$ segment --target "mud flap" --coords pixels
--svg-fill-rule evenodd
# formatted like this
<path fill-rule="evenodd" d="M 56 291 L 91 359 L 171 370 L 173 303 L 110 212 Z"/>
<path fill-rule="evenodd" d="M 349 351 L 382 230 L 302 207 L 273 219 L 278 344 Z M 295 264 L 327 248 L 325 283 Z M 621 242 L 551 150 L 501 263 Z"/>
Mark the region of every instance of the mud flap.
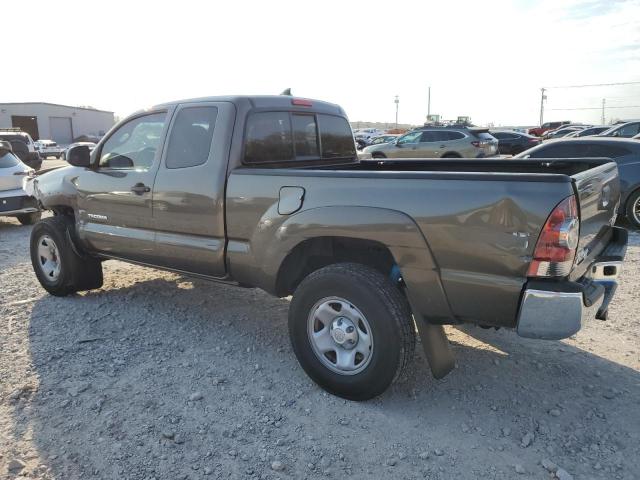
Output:
<path fill-rule="evenodd" d="M 441 379 L 454 369 L 455 365 L 455 358 L 450 346 L 443 326 L 439 325 L 429 324 L 419 316 L 414 315 L 424 351 L 434 378 Z"/>

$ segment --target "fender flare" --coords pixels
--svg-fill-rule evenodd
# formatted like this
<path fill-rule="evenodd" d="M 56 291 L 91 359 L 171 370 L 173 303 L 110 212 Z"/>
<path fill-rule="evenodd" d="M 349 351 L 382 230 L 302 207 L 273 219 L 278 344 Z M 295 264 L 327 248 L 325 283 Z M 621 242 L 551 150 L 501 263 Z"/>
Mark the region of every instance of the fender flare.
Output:
<path fill-rule="evenodd" d="M 345 206 L 326 206 L 302 211 L 290 216 L 275 229 L 257 229 L 250 242 L 249 249 L 254 255 L 252 260 L 260 269 L 259 276 L 263 280 L 257 285 L 271 293 L 275 292 L 276 282 L 280 268 L 286 258 L 296 246 L 307 240 L 320 237 L 340 237 L 375 241 L 387 247 L 392 255 L 401 272 L 414 313 L 419 314 L 429 319 L 434 323 L 451 323 L 454 319 L 441 282 L 438 267 L 425 237 L 412 218 L 400 211 L 375 207 Z M 230 266 L 234 268 L 233 249 L 230 249 Z M 264 216 L 260 224 L 266 223 Z M 265 216 L 272 216 L 268 211 Z"/>

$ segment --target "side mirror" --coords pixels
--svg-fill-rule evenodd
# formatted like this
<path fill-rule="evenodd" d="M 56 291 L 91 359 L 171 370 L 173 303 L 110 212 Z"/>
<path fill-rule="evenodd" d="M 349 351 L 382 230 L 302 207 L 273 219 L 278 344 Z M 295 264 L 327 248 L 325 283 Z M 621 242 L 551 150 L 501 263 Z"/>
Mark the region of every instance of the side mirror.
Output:
<path fill-rule="evenodd" d="M 71 165 L 79 167 L 90 167 L 90 151 L 88 146 L 84 145 L 79 146 L 71 147 L 66 153 L 67 162 Z"/>

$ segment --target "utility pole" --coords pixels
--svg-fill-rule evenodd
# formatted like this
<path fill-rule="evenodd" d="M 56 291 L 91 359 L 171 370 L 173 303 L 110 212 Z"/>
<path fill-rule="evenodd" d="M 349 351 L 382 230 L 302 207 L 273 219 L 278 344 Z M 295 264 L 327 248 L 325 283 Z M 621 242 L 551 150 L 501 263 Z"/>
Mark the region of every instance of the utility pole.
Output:
<path fill-rule="evenodd" d="M 431 97 L 431 88 L 429 85 L 428 90 L 428 106 L 427 117 L 431 116 L 430 115 Z"/>
<path fill-rule="evenodd" d="M 542 89 L 541 87 L 541 92 L 540 111 L 540 126 L 544 125 L 543 124 L 544 112 L 544 102 L 547 98 L 545 94 L 546 90 L 547 89 L 543 87 Z"/>
<path fill-rule="evenodd" d="M 605 125 L 605 103 L 606 101 L 603 97 L 602 102 L 602 112 L 601 121 L 601 125 Z"/>
<path fill-rule="evenodd" d="M 395 96 L 394 102 L 396 106 L 395 123 L 395 127 L 397 130 L 398 126 L 398 111 L 399 101 L 399 97 L 400 96 L 396 95 Z"/>

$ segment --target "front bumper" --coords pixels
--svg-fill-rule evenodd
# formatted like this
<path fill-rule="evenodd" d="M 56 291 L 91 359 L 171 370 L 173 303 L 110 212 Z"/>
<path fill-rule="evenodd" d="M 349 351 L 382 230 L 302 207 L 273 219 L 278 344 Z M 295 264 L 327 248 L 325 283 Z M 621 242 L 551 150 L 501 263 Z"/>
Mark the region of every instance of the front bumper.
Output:
<path fill-rule="evenodd" d="M 529 280 L 525 287 L 520 306 L 516 331 L 522 337 L 555 340 L 566 338 L 578 332 L 585 321 L 595 318 L 602 320 L 607 320 L 608 307 L 617 289 L 617 279 L 626 251 L 628 235 L 626 230 L 618 227 L 613 227 L 612 241 L 590 266 L 584 276 L 577 281 Z"/>
<path fill-rule="evenodd" d="M 39 211 L 38 205 L 35 198 L 24 194 L 26 193 L 21 189 L 19 190 L 0 192 L 0 216 L 13 216 L 22 214 L 31 213 Z"/>

